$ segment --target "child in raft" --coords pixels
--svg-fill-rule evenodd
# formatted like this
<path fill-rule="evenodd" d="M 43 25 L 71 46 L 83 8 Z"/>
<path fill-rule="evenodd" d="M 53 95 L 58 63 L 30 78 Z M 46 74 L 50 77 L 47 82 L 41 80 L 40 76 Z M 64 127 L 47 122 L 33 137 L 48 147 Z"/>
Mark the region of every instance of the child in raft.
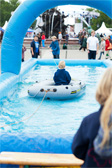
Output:
<path fill-rule="evenodd" d="M 71 77 L 68 71 L 65 70 L 65 62 L 64 61 L 60 61 L 58 66 L 59 68 L 55 73 L 53 78 L 56 85 L 68 85 L 70 82 L 71 81 Z"/>

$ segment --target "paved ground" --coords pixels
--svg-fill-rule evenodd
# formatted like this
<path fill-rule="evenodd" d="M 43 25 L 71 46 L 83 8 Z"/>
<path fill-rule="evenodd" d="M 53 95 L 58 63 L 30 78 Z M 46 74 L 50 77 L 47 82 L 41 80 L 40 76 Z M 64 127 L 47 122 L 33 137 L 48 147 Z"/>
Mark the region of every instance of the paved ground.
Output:
<path fill-rule="evenodd" d="M 61 45 L 60 48 L 60 58 L 63 59 L 88 59 L 88 55 L 87 51 L 81 51 L 77 50 L 79 49 L 79 46 L 73 46 L 71 45 L 70 47 L 69 45 L 67 50 L 63 50 Z M 41 54 L 38 59 L 51 59 L 53 58 L 52 53 L 47 47 L 43 48 L 40 48 Z M 26 46 L 27 49 L 25 53 L 25 60 L 29 60 L 27 59 L 31 58 L 31 55 L 29 46 Z M 1 66 L 1 46 L 0 48 L 0 68 Z M 100 50 L 96 58 L 97 59 L 98 59 L 100 52 Z M 104 56 L 103 54 L 102 59 L 105 59 L 105 55 Z M 112 55 L 112 50 L 111 52 L 111 57 Z"/>
<path fill-rule="evenodd" d="M 88 55 L 87 51 L 81 51 L 77 50 L 79 49 L 79 46 L 74 46 L 76 47 L 72 46 L 68 46 L 68 49 L 67 50 L 63 50 L 61 45 L 60 48 L 60 58 L 63 59 L 88 59 Z M 41 57 L 40 55 L 39 59 L 51 59 L 53 58 L 52 53 L 46 46 L 43 50 L 43 48 L 40 49 L 41 53 Z M 25 53 L 25 60 L 29 59 L 30 57 L 31 59 L 31 55 L 29 47 L 28 47 L 26 52 Z M 98 59 L 100 52 L 100 50 L 96 58 L 97 59 Z M 105 59 L 105 57 L 103 54 L 102 59 Z"/>

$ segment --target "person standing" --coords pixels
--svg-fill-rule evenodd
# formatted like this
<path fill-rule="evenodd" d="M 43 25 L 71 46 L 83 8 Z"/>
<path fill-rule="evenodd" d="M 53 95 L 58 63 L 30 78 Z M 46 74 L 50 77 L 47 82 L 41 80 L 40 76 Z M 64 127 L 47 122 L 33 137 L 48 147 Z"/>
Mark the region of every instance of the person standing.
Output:
<path fill-rule="evenodd" d="M 52 48 L 51 49 L 54 59 L 59 59 L 60 49 L 58 41 L 56 37 L 57 36 L 52 36 L 52 42 L 48 48 Z"/>
<path fill-rule="evenodd" d="M 31 43 L 31 50 L 32 58 L 38 58 L 39 52 L 40 54 L 39 46 L 38 37 L 36 36 L 34 36 L 34 39 Z"/>
<path fill-rule="evenodd" d="M 93 31 L 92 30 L 91 35 L 87 40 L 87 45 L 88 55 L 88 59 L 96 59 L 96 55 L 98 54 L 99 44 L 98 38 L 96 37 L 95 36 L 95 31 Z"/>
<path fill-rule="evenodd" d="M 101 47 L 100 57 L 98 59 L 100 60 L 103 53 L 104 56 L 105 48 L 105 42 L 104 38 L 101 38 L 101 42 L 100 49 Z"/>
<path fill-rule="evenodd" d="M 111 57 L 110 56 L 110 49 L 111 51 L 110 44 L 111 44 L 109 40 L 109 37 L 106 37 L 105 40 L 105 47 L 106 55 L 105 59 L 106 59 L 110 58 L 112 61 Z"/>
<path fill-rule="evenodd" d="M 45 35 L 46 34 L 42 33 L 42 47 L 45 47 Z"/>
<path fill-rule="evenodd" d="M 82 43 L 82 47 L 84 51 L 86 50 L 87 46 L 87 36 L 85 35 Z"/>
<path fill-rule="evenodd" d="M 58 37 L 60 45 L 61 44 L 62 36 L 61 32 L 59 32 Z"/>
<path fill-rule="evenodd" d="M 68 42 L 69 36 L 67 32 L 66 33 L 65 37 L 66 43 L 68 46 Z"/>
<path fill-rule="evenodd" d="M 26 48 L 23 44 L 22 51 L 22 62 L 24 62 L 24 53 L 26 50 Z"/>
<path fill-rule="evenodd" d="M 87 168 L 111 168 L 112 166 L 112 157 L 110 156 L 109 156 L 106 158 L 102 157 L 96 153 L 96 152 L 94 148 L 94 141 L 97 135 L 98 135 L 98 131 L 101 125 L 102 127 L 103 125 L 104 135 L 103 139 L 101 143 L 102 147 L 104 147 L 104 144 L 109 142 L 108 141 L 109 135 L 109 131 L 111 131 L 111 125 L 109 128 L 109 119 L 111 119 L 112 111 L 111 109 L 112 105 L 112 68 L 108 68 L 105 72 L 100 81 L 96 91 L 96 99 L 98 103 L 99 101 L 100 107 L 98 111 L 91 114 L 90 114 L 84 118 L 78 130 L 73 139 L 72 147 L 72 151 L 75 156 L 80 159 L 84 160 L 84 164 L 80 167 Z"/>
<path fill-rule="evenodd" d="M 83 47 L 82 46 L 84 38 L 84 35 L 81 36 L 80 45 L 81 45 L 79 49 L 80 51 Z"/>
<path fill-rule="evenodd" d="M 41 37 L 41 33 L 39 33 L 38 36 L 39 47 L 41 47 L 41 39 L 42 41 Z"/>

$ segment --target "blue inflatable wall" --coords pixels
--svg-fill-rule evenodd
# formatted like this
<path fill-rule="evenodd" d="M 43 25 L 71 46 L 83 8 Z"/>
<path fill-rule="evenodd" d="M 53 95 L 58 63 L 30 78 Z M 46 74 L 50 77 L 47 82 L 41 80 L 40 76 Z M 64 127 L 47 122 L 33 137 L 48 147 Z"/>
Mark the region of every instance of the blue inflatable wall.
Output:
<path fill-rule="evenodd" d="M 96 8 L 102 11 L 107 14 L 110 18 L 112 18 L 112 14 L 111 10 L 112 6 L 112 0 L 102 0 L 104 1 L 98 0 L 96 1 L 90 0 L 47 0 L 27 0 L 19 6 L 10 20 L 6 30 L 4 36 L 2 44 L 1 55 L 1 69 L 2 73 L 7 72 L 16 73 L 14 74 L 19 74 L 21 67 L 21 58 L 22 46 L 24 38 L 25 35 L 28 28 L 37 17 L 38 16 L 42 13 L 48 9 L 61 5 L 86 5 L 91 7 Z"/>

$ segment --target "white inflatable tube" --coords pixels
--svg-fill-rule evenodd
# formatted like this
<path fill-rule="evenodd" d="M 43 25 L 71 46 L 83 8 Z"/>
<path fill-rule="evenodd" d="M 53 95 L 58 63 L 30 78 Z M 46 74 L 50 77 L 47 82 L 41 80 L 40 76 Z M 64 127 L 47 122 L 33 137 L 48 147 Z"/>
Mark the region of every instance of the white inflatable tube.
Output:
<path fill-rule="evenodd" d="M 28 90 L 28 93 L 30 97 L 41 98 L 43 98 L 45 94 L 46 91 L 48 91 L 45 98 L 48 99 L 56 99 L 60 100 L 65 99 L 70 99 L 78 97 L 84 93 L 86 86 L 83 82 L 76 80 L 72 80 L 69 85 L 55 85 L 55 84 L 53 80 L 44 80 L 46 81 L 41 81 L 43 82 L 33 84 Z"/>

